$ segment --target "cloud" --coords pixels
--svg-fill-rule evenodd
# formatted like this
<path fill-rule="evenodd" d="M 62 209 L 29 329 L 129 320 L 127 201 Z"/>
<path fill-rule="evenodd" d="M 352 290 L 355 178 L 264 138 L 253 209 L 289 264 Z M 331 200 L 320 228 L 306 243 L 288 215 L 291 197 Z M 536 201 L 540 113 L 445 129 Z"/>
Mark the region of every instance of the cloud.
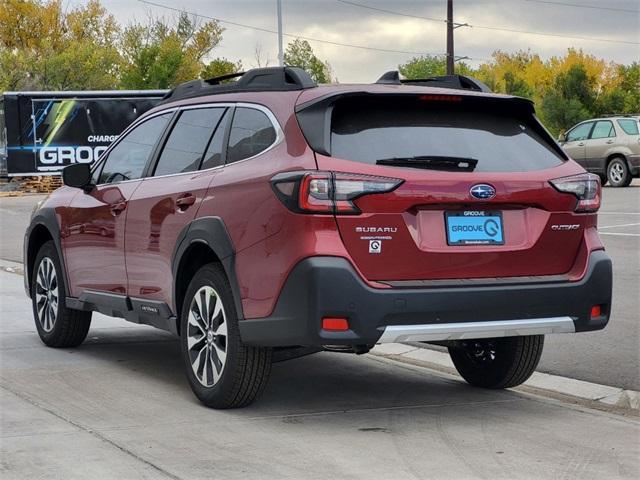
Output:
<path fill-rule="evenodd" d="M 445 23 L 393 15 L 341 3 L 334 0 L 283 0 L 283 23 L 285 32 L 342 43 L 368 46 L 377 48 L 417 52 L 440 53 L 445 51 Z M 640 42 L 640 14 L 553 5 L 527 0 L 455 0 L 454 20 L 458 22 L 575 36 L 606 38 Z M 509 51 L 529 49 L 545 58 L 562 54 L 570 47 L 581 48 L 586 52 L 621 64 L 640 60 L 640 46 L 463 27 L 455 30 L 456 54 L 473 57 L 472 64 L 477 64 L 498 49 Z M 413 55 L 351 48 L 310 41 L 317 55 L 331 64 L 335 75 L 342 82 L 367 82 L 375 80 L 384 72 L 410 59 Z M 181 0 L 181 8 L 206 15 L 276 30 L 275 0 L 237 0 L 231 1 Z M 255 65 L 254 51 L 256 44 L 260 44 L 265 58 L 277 59 L 277 36 L 272 34 L 224 24 L 223 43 L 213 52 L 213 56 L 223 56 L 232 60 L 241 59 L 246 67 Z M 444 0 L 399 0 L 393 1 L 371 0 L 353 0 L 371 6 L 421 16 L 444 18 L 446 14 Z M 104 0 L 104 5 L 123 24 L 133 17 L 144 19 L 149 8 L 168 17 L 171 13 L 130 0 Z M 616 0 L 605 4 L 621 9 L 638 10 L 637 0 Z M 175 7 L 171 0 L 153 0 Z M 285 37 L 285 43 L 292 39 Z"/>

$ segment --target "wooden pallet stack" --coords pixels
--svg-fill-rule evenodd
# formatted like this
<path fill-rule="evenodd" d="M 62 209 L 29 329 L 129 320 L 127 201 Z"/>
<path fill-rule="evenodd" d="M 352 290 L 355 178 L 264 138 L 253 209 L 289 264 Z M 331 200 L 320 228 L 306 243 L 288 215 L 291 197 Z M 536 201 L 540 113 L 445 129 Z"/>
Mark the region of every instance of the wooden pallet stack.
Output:
<path fill-rule="evenodd" d="M 60 176 L 54 175 L 50 176 L 43 176 L 27 177 L 21 181 L 20 190 L 25 193 L 49 193 L 62 186 L 62 180 Z"/>

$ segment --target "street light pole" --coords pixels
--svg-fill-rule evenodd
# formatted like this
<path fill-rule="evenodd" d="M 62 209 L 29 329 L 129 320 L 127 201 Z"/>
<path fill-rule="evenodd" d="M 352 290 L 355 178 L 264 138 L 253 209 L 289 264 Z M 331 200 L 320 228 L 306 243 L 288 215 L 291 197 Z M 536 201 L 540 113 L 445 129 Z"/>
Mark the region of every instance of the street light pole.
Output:
<path fill-rule="evenodd" d="M 281 0 L 277 0 L 277 19 L 278 41 L 278 56 L 279 64 L 282 68 L 284 66 L 283 45 L 282 21 L 282 13 Z"/>
<path fill-rule="evenodd" d="M 447 75 L 454 75 L 454 64 L 455 60 L 454 53 L 454 34 L 453 11 L 453 0 L 447 0 L 447 42 L 446 65 L 446 71 Z"/>

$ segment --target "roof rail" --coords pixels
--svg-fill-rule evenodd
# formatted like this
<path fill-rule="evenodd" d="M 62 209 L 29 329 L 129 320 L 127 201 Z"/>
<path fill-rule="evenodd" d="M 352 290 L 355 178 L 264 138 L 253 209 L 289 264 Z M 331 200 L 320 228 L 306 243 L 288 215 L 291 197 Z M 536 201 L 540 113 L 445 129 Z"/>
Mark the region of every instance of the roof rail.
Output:
<path fill-rule="evenodd" d="M 221 93 L 258 91 L 281 91 L 300 90 L 318 86 L 306 71 L 298 67 L 285 67 L 273 67 L 252 69 L 246 72 L 233 73 L 205 80 L 199 79 L 180 84 L 166 94 L 163 99 L 165 102 Z M 238 81 L 225 83 L 222 82 L 239 77 Z"/>
<path fill-rule="evenodd" d="M 484 92 L 491 92 L 490 88 L 482 82 L 474 78 L 461 75 L 453 75 L 437 76 L 420 79 L 401 79 L 398 71 L 393 71 L 385 72 L 376 82 L 376 84 L 385 84 L 398 85 L 405 84 L 426 86 L 455 89 L 470 90 Z"/>
<path fill-rule="evenodd" d="M 602 118 L 621 117 L 640 117 L 640 113 L 625 113 L 623 114 L 604 114 L 603 113 Z"/>

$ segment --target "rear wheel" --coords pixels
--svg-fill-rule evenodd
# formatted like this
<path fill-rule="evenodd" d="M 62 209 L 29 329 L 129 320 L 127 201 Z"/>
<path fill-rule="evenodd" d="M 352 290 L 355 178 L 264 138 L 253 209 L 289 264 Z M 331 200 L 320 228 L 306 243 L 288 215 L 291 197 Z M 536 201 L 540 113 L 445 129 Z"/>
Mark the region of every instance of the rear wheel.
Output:
<path fill-rule="evenodd" d="M 31 286 L 33 313 L 37 330 L 42 342 L 51 347 L 74 347 L 80 345 L 87 336 L 91 321 L 91 312 L 73 310 L 66 307 L 65 302 L 67 294 L 62 268 L 53 242 L 49 241 L 42 246 L 35 260 Z"/>
<path fill-rule="evenodd" d="M 526 381 L 536 369 L 542 353 L 544 340 L 544 335 L 528 336 L 456 341 L 449 348 L 449 353 L 456 368 L 460 374 L 469 384 L 479 387 L 497 389 L 514 387 Z"/>
<path fill-rule="evenodd" d="M 631 183 L 632 179 L 628 166 L 624 158 L 616 157 L 609 164 L 607 170 L 607 177 L 611 186 L 616 187 L 626 187 Z"/>
<path fill-rule="evenodd" d="M 214 408 L 236 408 L 245 406 L 253 402 L 262 392 L 267 382 L 271 367 L 271 349 L 243 345 L 240 339 L 237 315 L 229 283 L 222 269 L 213 263 L 201 268 L 194 276 L 187 290 L 181 316 L 181 334 L 182 354 L 188 379 L 193 392 L 204 405 Z"/>

